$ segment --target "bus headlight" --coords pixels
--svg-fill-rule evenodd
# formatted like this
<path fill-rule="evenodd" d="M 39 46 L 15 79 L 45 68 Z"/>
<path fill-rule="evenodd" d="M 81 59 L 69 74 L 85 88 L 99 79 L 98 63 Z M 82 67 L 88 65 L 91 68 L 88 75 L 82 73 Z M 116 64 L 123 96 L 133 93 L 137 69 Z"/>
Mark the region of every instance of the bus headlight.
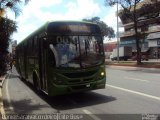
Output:
<path fill-rule="evenodd" d="M 102 77 L 103 76 L 106 74 L 103 72 L 100 73 Z"/>

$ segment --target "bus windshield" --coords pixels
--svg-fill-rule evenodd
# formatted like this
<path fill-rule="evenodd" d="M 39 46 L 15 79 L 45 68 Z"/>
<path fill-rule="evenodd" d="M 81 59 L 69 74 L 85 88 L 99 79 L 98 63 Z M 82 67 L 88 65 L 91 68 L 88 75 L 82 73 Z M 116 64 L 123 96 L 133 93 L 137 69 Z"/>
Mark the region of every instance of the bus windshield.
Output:
<path fill-rule="evenodd" d="M 59 68 L 65 68 L 69 67 L 76 68 L 83 68 L 95 66 L 103 63 L 104 59 L 103 42 L 101 37 L 99 36 L 56 36 L 56 39 L 55 37 L 53 41 L 52 38 L 49 43 L 49 48 L 51 52 L 49 55 L 49 57 L 54 58 L 55 62 L 54 62 L 56 67 Z M 49 59 L 52 60 L 54 59 Z"/>

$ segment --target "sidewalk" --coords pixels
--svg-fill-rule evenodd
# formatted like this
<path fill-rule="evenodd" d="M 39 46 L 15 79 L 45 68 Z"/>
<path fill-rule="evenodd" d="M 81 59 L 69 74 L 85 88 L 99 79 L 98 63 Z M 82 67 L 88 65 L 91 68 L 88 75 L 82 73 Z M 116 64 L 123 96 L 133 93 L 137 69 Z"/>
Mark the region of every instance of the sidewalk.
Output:
<path fill-rule="evenodd" d="M 156 60 L 158 59 L 152 59 L 148 61 L 142 61 L 142 64 L 141 65 L 137 65 L 137 62 L 135 61 L 118 61 L 120 62 L 116 61 L 113 61 L 106 59 L 105 63 L 107 64 L 105 65 L 114 66 L 118 66 L 133 67 L 148 68 L 156 68 L 160 69 L 160 59 Z"/>
<path fill-rule="evenodd" d="M 2 88 L 4 81 L 8 76 L 9 74 L 14 73 L 12 72 L 16 69 L 14 65 L 13 64 L 12 71 L 10 70 L 8 70 L 6 74 L 2 76 L 0 76 L 0 88 Z M 16 74 L 18 74 L 17 71 Z"/>
<path fill-rule="evenodd" d="M 7 77 L 7 73 L 6 75 L 0 76 L 0 88 L 2 88 L 2 86 L 6 77 Z"/>
<path fill-rule="evenodd" d="M 147 61 L 141 61 L 144 62 L 160 62 L 160 59 L 150 59 Z M 135 61 L 129 60 L 125 62 L 132 62 L 130 61 L 135 62 L 137 61 Z M 105 61 L 111 61 L 111 59 L 105 59 Z"/>
<path fill-rule="evenodd" d="M 160 73 L 160 60 L 154 59 L 155 60 L 144 61 L 143 60 L 141 65 L 137 65 L 137 62 L 135 61 L 118 61 L 120 62 L 116 61 L 109 61 L 111 60 L 104 62 L 106 63 L 106 67 L 111 68 L 119 69 L 132 70 L 143 71 L 155 73 Z"/>
<path fill-rule="evenodd" d="M 141 71 L 152 73 L 160 74 L 160 68 L 148 68 L 140 67 L 126 66 L 120 66 L 112 65 L 108 65 L 105 67 L 109 68 L 113 69 L 111 68 L 115 69 L 126 70 Z"/>
<path fill-rule="evenodd" d="M 4 114 L 3 100 L 2 93 L 2 86 L 7 75 L 8 74 L 5 75 L 0 77 L 0 120 L 2 119 L 2 114 Z"/>
<path fill-rule="evenodd" d="M 0 77 L 0 120 L 2 120 L 2 115 L 6 114 L 5 113 L 4 109 L 3 100 L 2 90 L 3 84 L 5 80 L 8 76 L 8 71 L 5 75 L 1 76 Z"/>

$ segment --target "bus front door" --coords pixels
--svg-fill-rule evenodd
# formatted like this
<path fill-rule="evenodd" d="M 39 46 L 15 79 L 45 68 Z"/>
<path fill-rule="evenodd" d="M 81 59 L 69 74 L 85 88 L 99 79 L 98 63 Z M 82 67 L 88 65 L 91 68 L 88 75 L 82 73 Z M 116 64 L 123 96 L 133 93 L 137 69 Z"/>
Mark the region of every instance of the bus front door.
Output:
<path fill-rule="evenodd" d="M 39 73 L 40 76 L 40 86 L 41 90 L 47 92 L 47 81 L 46 66 L 46 53 L 47 51 L 44 45 L 44 39 L 42 39 L 40 40 L 39 49 L 40 47 L 39 52 L 39 68 L 40 72 L 39 70 L 40 74 Z"/>

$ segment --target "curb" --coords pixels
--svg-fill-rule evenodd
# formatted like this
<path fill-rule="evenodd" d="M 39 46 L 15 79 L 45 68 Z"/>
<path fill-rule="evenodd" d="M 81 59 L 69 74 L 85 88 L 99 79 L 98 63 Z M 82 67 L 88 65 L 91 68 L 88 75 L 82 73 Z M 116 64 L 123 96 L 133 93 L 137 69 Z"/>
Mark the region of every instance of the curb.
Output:
<path fill-rule="evenodd" d="M 130 66 L 126 66 L 112 65 L 106 65 L 106 67 L 111 68 L 115 68 L 124 69 L 137 70 L 148 70 L 158 72 L 160 72 L 160 68 L 152 68 L 142 67 Z"/>
<path fill-rule="evenodd" d="M 129 64 L 120 64 L 116 63 L 118 64 L 104 64 L 107 66 L 118 66 L 131 67 L 144 68 L 153 68 L 160 69 L 160 65 L 143 65 Z"/>
<path fill-rule="evenodd" d="M 0 77 L 0 116 L 2 120 L 2 115 L 5 115 L 4 105 L 3 102 L 2 91 L 2 87 L 4 82 L 8 75 L 9 74 L 5 74 L 5 75 Z"/>
<path fill-rule="evenodd" d="M 4 81 L 8 75 L 9 74 L 6 74 L 2 77 L 0 77 L 0 88 L 2 88 Z"/>

